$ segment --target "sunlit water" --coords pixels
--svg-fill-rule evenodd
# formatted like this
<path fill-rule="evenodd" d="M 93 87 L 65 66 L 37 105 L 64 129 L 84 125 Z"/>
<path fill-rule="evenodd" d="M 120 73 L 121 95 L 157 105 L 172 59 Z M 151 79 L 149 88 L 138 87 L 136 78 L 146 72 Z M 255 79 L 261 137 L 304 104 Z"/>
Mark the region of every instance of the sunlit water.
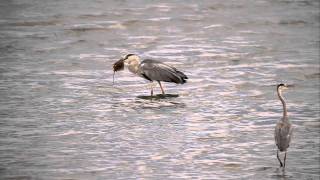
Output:
<path fill-rule="evenodd" d="M 166 3 L 158 1 L 45 1 L 32 0 L 18 1 L 0 1 L 0 179 L 216 179 L 320 179 L 320 163 L 319 78 L 319 2 L 315 0 L 248 0 L 226 1 L 171 1 Z M 168 97 L 149 98 L 150 86 L 146 81 L 125 71 L 116 73 L 116 85 L 112 86 L 112 64 L 127 53 L 137 53 L 143 58 L 154 58 L 175 66 L 189 76 L 188 83 L 182 85 L 164 84 Z M 276 150 L 273 134 L 275 123 L 282 117 L 282 107 L 275 90 L 277 83 L 287 83 L 293 85 L 284 95 L 288 104 L 289 117 L 294 126 L 294 136 L 288 152 L 286 171 L 282 171 L 275 156 Z M 162 92 L 157 86 L 156 93 Z"/>

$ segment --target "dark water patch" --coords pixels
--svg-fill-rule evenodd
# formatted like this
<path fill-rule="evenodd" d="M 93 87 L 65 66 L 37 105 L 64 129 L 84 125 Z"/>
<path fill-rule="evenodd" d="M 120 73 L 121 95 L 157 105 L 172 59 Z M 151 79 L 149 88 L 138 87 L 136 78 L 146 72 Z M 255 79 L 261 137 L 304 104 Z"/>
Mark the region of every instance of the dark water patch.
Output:
<path fill-rule="evenodd" d="M 282 20 L 278 23 L 281 25 L 304 25 L 308 24 L 308 22 L 301 20 Z"/>
<path fill-rule="evenodd" d="M 273 169 L 273 167 L 269 167 L 265 166 L 263 167 L 261 167 L 257 168 L 257 171 L 266 171 L 272 169 Z"/>
<path fill-rule="evenodd" d="M 143 22 L 140 20 L 132 19 L 134 20 L 127 20 L 123 22 L 122 21 L 122 25 L 126 26 L 130 26 L 137 25 L 137 24 Z"/>
<path fill-rule="evenodd" d="M 34 179 L 34 177 L 25 175 L 6 175 L 1 178 L 4 178 L 6 180 L 30 180 Z"/>
<path fill-rule="evenodd" d="M 244 5 L 235 3 L 229 3 L 231 4 L 225 3 L 218 3 L 214 5 L 209 5 L 211 6 L 207 7 L 207 9 L 215 11 L 229 9 L 236 9 L 243 8 Z"/>
<path fill-rule="evenodd" d="M 137 96 L 137 98 L 144 99 L 152 100 L 153 99 L 157 100 L 161 99 L 165 99 L 176 98 L 180 96 L 177 94 L 156 94 L 158 95 L 148 96 Z"/>
<path fill-rule="evenodd" d="M 233 169 L 239 169 L 241 166 L 241 164 L 235 163 L 226 163 L 225 165 L 224 163 L 224 168 Z"/>
<path fill-rule="evenodd" d="M 10 26 L 24 26 L 28 27 L 39 26 L 50 26 L 59 25 L 61 22 L 57 20 L 52 20 L 48 21 L 25 21 L 10 23 L 7 24 Z"/>
<path fill-rule="evenodd" d="M 306 79 L 320 79 L 320 73 L 312 73 L 314 74 L 310 74 L 304 75 Z"/>
<path fill-rule="evenodd" d="M 82 20 L 85 19 L 94 19 L 101 18 L 105 18 L 109 15 L 108 14 L 102 13 L 98 14 L 83 14 L 78 16 L 78 18 Z"/>
<path fill-rule="evenodd" d="M 99 25 L 78 25 L 65 29 L 66 30 L 74 32 L 80 32 L 95 31 L 110 31 L 110 28 Z"/>
<path fill-rule="evenodd" d="M 302 6 L 316 6 L 318 5 L 319 7 L 319 1 L 315 0 L 280 0 L 282 1 L 277 1 L 277 3 L 288 4 L 292 4 Z"/>
<path fill-rule="evenodd" d="M 0 45 L 0 52 L 4 53 L 5 52 L 12 52 L 20 50 L 24 50 L 22 49 L 20 49 L 15 46 L 14 43 L 12 44 L 8 44 Z"/>

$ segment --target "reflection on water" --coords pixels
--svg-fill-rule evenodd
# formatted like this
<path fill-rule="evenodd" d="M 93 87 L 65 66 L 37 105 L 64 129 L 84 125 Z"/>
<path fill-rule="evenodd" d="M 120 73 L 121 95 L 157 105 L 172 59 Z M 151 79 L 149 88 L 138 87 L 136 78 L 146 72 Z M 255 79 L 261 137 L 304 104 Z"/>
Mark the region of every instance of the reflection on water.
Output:
<path fill-rule="evenodd" d="M 159 100 L 162 99 L 166 99 L 179 97 L 179 94 L 156 94 L 158 95 L 148 96 L 137 96 L 138 98 L 143 99 L 148 99 L 150 100 L 155 99 Z"/>
<path fill-rule="evenodd" d="M 109 179 L 311 179 L 319 179 L 320 170 L 319 155 L 320 138 L 319 105 L 319 2 L 315 0 L 247 1 L 192 1 L 188 2 L 132 1 L 99 1 L 81 2 L 57 1 L 39 2 L 29 0 L 25 1 L 1 1 L 0 24 L 0 178 L 5 179 Z M 181 85 L 164 83 L 167 94 L 151 97 L 149 83 L 125 70 L 117 73 L 114 86 L 112 64 L 127 53 L 137 53 L 143 58 L 154 58 L 177 67 L 189 77 L 188 83 Z M 288 105 L 289 117 L 294 127 L 294 137 L 288 152 L 286 171 L 279 168 L 273 134 L 275 124 L 282 116 L 282 107 L 275 90 L 277 83 L 286 83 L 292 85 L 284 95 Z M 155 93 L 161 93 L 159 87 L 155 87 Z"/>

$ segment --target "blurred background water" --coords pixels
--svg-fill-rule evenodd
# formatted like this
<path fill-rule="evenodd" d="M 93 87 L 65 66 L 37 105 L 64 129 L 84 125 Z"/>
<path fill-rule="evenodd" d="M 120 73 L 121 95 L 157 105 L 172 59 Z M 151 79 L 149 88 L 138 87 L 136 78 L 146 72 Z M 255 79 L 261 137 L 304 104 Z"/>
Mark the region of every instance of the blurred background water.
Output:
<path fill-rule="evenodd" d="M 109 0 L 73 1 L 7 0 L 0 3 L 0 179 L 320 179 L 320 174 L 319 69 L 319 0 L 255 0 L 203 1 L 189 0 L 183 1 Z M 179 94 L 179 97 L 152 99 L 139 98 L 150 93 L 148 82 L 125 71 L 116 74 L 116 85 L 112 86 L 112 64 L 127 53 L 135 53 L 144 58 L 154 58 L 172 65 L 189 75 L 189 82 L 183 85 L 165 84 L 165 88 L 169 94 Z M 282 117 L 282 106 L 276 95 L 276 83 L 287 83 L 294 86 L 284 93 L 288 105 L 289 117 L 295 128 L 293 140 L 288 152 L 286 172 L 279 168 L 273 134 L 275 123 Z M 158 87 L 155 93 L 161 93 Z"/>

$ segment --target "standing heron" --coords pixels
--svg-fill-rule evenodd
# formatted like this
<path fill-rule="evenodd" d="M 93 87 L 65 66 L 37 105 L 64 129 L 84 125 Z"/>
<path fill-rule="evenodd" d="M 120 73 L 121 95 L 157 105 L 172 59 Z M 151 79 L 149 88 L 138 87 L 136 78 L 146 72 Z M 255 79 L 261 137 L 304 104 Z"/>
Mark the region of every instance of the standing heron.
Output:
<path fill-rule="evenodd" d="M 287 111 L 286 104 L 283 97 L 282 96 L 282 90 L 286 89 L 288 86 L 284 84 L 279 84 L 277 87 L 277 93 L 279 98 L 282 103 L 283 107 L 283 117 L 277 123 L 275 129 L 275 134 L 274 132 L 275 137 L 275 141 L 278 149 L 277 150 L 277 158 L 280 163 L 280 167 L 284 167 L 285 169 L 285 164 L 287 152 L 287 147 L 288 149 L 291 140 L 293 129 L 293 128 L 290 122 L 289 121 L 287 114 Z M 285 152 L 283 164 L 281 161 L 279 157 L 279 151 L 281 152 Z"/>
<path fill-rule="evenodd" d="M 161 89 L 163 95 L 165 94 L 164 90 L 162 86 L 161 81 L 168 82 L 172 82 L 178 84 L 184 84 L 188 78 L 185 74 L 178 70 L 176 68 L 155 60 L 150 59 L 146 59 L 141 61 L 139 57 L 137 55 L 133 54 L 129 54 L 122 58 L 113 65 L 114 72 L 125 69 L 124 68 L 124 66 L 127 66 L 130 72 L 148 80 L 152 82 L 157 81 Z M 151 85 L 151 96 L 153 96 L 153 88 Z"/>

